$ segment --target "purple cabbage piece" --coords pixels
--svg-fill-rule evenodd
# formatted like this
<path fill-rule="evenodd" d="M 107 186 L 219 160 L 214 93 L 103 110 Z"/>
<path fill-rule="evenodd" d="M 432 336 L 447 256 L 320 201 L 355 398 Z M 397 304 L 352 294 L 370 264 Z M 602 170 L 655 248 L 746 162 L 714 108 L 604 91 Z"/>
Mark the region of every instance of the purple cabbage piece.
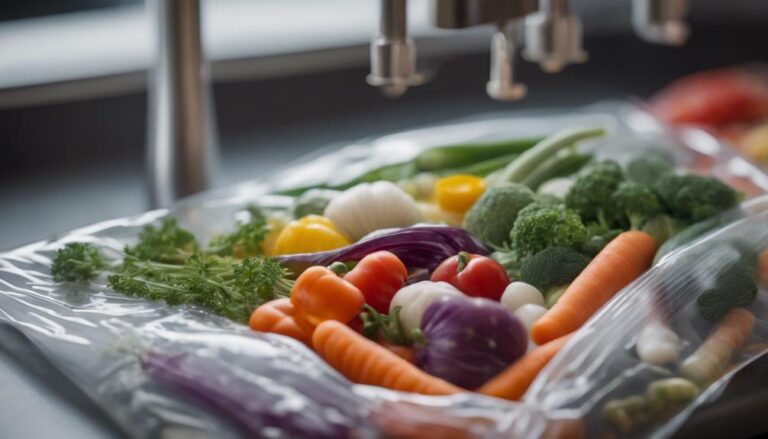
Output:
<path fill-rule="evenodd" d="M 466 389 L 475 389 L 500 372 L 524 354 L 528 346 L 527 332 L 522 323 L 500 303 L 485 298 L 443 298 L 431 304 L 426 310 L 422 319 L 421 328 L 425 343 L 415 351 L 416 364 L 427 372 Z"/>
<path fill-rule="evenodd" d="M 184 353 L 178 354 L 167 354 L 155 352 L 145 352 L 140 359 L 142 368 L 147 374 L 161 383 L 198 399 L 235 421 L 251 436 L 263 438 L 268 431 L 272 436 L 279 431 L 280 437 L 343 438 L 353 436 L 353 428 L 361 422 L 356 416 L 362 407 L 347 387 L 333 380 L 318 380 L 310 376 L 270 367 L 257 371 L 258 375 L 245 376 L 232 370 L 230 366 L 217 359 Z"/>
<path fill-rule="evenodd" d="M 275 259 L 297 275 L 302 272 L 310 266 L 319 265 L 327 266 L 336 261 L 357 261 L 369 254 L 377 251 L 386 250 L 393 253 L 412 271 L 416 269 L 425 269 L 430 272 L 446 259 L 463 251 L 474 254 L 489 255 L 489 250 L 466 230 L 460 228 L 440 226 L 414 226 L 379 234 L 342 248 L 323 252 L 276 256 Z"/>

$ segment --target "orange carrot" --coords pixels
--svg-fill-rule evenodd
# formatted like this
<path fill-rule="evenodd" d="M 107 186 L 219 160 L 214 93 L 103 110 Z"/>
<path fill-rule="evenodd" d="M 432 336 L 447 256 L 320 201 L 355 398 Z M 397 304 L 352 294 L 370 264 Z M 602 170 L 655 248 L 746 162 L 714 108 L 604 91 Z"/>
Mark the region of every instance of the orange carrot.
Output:
<path fill-rule="evenodd" d="M 359 334 L 344 324 L 337 321 L 327 320 L 318 325 L 312 337 L 312 343 L 315 351 L 340 373 L 353 382 L 384 387 L 394 390 L 413 392 L 428 395 L 445 395 L 463 392 L 463 390 L 447 382 L 428 374 L 381 346 Z"/>
<path fill-rule="evenodd" d="M 256 308 L 250 317 L 249 322 L 249 326 L 252 330 L 261 332 L 274 333 L 294 338 L 308 345 L 311 343 L 311 333 L 302 328 L 294 318 L 294 308 L 289 298 L 283 298 L 270 301 Z"/>
<path fill-rule="evenodd" d="M 606 246 L 574 280 L 553 307 L 532 326 L 531 337 L 537 344 L 541 345 L 574 331 L 580 327 L 601 307 L 619 291 L 631 282 L 650 266 L 656 250 L 655 242 L 649 234 L 641 231 L 628 231 L 620 234 Z"/>
<path fill-rule="evenodd" d="M 526 354 L 478 389 L 476 391 L 482 394 L 510 400 L 519 400 L 539 373 L 559 351 L 569 339 L 571 335 L 566 335 L 536 348 Z"/>
<path fill-rule="evenodd" d="M 768 250 L 765 250 L 760 253 L 759 257 L 758 272 L 758 279 L 761 285 L 768 285 Z"/>
<path fill-rule="evenodd" d="M 694 353 L 681 364 L 680 371 L 682 376 L 701 386 L 705 386 L 712 382 L 726 369 L 732 358 L 746 343 L 752 333 L 755 317 L 751 312 L 743 308 L 734 308 L 724 316 L 713 331 Z"/>
<path fill-rule="evenodd" d="M 386 340 L 382 338 L 378 338 L 376 341 L 377 343 L 398 356 L 413 364 L 415 362 L 413 349 L 411 347 L 393 344 Z"/>

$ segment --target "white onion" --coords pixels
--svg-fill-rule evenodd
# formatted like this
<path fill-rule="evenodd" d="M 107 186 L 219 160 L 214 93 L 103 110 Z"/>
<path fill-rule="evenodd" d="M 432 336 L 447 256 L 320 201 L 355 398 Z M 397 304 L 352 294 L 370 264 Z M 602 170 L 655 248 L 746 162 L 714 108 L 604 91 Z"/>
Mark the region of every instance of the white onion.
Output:
<path fill-rule="evenodd" d="M 410 226 L 422 220 L 422 214 L 415 201 L 399 187 L 393 183 L 386 181 L 378 181 L 373 183 L 363 183 L 355 186 L 343 192 L 337 196 L 329 203 L 324 212 L 324 216 L 330 219 L 343 235 L 352 241 L 356 241 L 365 235 L 378 229 Z"/>
<path fill-rule="evenodd" d="M 445 282 L 421 281 L 402 288 L 393 296 L 389 310 L 391 314 L 396 307 L 400 307 L 400 320 L 407 334 L 414 329 L 420 328 L 422 317 L 428 306 L 437 300 L 443 297 L 461 297 L 465 295 L 453 286 Z"/>
<path fill-rule="evenodd" d="M 545 306 L 545 300 L 541 292 L 533 286 L 523 282 L 511 282 L 505 289 L 501 297 L 500 301 L 509 311 L 513 312 L 522 306 L 528 304 L 533 304 L 541 306 Z"/>

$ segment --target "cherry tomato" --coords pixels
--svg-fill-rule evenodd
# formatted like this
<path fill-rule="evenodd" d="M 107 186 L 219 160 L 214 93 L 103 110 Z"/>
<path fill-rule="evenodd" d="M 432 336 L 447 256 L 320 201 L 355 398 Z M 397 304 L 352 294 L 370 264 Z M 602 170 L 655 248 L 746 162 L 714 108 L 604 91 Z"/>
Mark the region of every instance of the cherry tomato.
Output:
<path fill-rule="evenodd" d="M 489 257 L 462 252 L 457 255 L 449 258 L 442 262 L 432 273 L 431 281 L 436 282 L 443 281 L 449 283 L 467 295 L 475 297 L 482 297 L 494 300 L 499 300 L 510 281 L 503 267 Z"/>

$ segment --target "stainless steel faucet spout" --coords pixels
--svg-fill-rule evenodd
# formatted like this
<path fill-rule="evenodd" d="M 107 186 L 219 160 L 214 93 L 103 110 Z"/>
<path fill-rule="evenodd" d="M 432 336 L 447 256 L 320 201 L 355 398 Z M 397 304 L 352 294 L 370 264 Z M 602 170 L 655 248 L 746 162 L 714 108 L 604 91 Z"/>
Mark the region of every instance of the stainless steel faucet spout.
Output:
<path fill-rule="evenodd" d="M 213 114 L 201 41 L 200 0 L 151 0 L 148 4 L 153 15 L 157 47 L 155 69 L 151 73 L 149 105 L 147 164 L 150 187 L 150 200 L 153 207 L 166 207 L 179 198 L 201 191 L 209 187 L 215 162 L 217 149 Z"/>
<path fill-rule="evenodd" d="M 378 37 L 371 43 L 371 72 L 367 78 L 368 83 L 381 89 L 384 94 L 391 97 L 396 97 L 404 94 L 409 87 L 421 84 L 424 77 L 416 72 L 416 47 L 412 39 L 407 37 L 407 7 L 406 0 L 380 0 L 380 20 Z"/>

